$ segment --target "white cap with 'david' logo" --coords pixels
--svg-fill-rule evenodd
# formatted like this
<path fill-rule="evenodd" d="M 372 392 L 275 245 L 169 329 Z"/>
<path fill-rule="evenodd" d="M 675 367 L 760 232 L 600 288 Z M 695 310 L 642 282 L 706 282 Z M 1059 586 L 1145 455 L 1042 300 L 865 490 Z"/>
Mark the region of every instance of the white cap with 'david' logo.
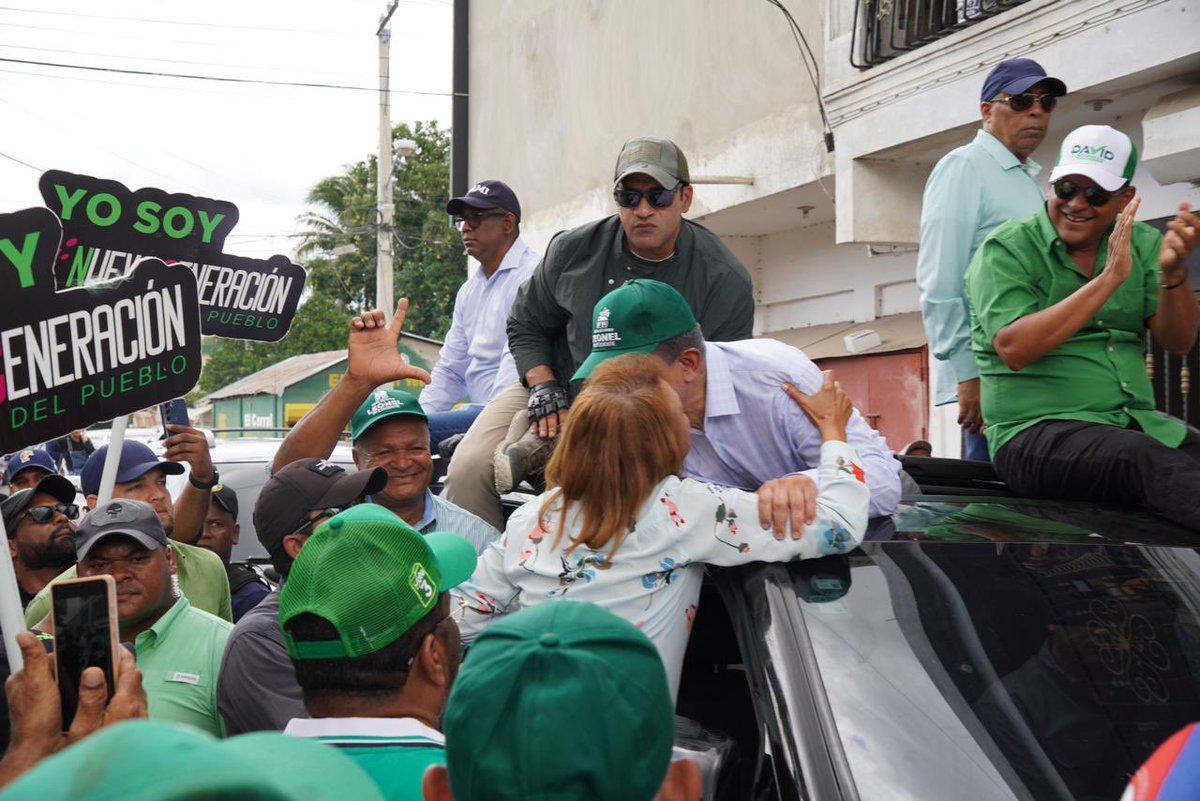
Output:
<path fill-rule="evenodd" d="M 1138 159 L 1137 149 L 1129 136 L 1109 126 L 1099 125 L 1087 125 L 1073 130 L 1064 140 L 1060 150 L 1059 158 L 1049 177 L 1051 184 L 1061 178 L 1073 175 L 1081 175 L 1092 180 L 1103 189 L 1111 192 L 1120 189 L 1132 180 Z"/>

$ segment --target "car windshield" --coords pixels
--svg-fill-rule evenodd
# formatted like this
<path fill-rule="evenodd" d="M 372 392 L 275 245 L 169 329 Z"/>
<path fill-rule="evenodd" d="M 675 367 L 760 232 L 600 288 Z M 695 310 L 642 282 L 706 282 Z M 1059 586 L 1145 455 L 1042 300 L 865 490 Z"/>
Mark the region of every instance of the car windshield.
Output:
<path fill-rule="evenodd" d="M 1116 799 L 1142 761 L 1170 735 L 1200 715 L 1200 554 L 1189 548 L 1122 545 L 919 542 L 870 542 L 848 557 L 834 557 L 790 566 L 840 739 L 861 799 L 944 799 L 970 797 L 975 801 L 998 799 Z"/>

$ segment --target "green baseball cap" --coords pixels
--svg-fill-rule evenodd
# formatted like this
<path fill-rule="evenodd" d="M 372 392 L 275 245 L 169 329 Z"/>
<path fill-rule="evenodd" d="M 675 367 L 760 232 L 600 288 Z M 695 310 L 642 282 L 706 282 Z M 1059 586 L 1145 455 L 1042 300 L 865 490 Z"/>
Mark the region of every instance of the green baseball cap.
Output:
<path fill-rule="evenodd" d="M 347 798 L 382 801 L 383 796 L 371 778 L 350 758 L 326 744 L 273 732 L 261 732 L 220 740 L 193 728 L 138 719 L 106 727 L 77 744 L 41 762 L 38 766 L 5 789 L 4 798 L 23 801 L 180 801 L 199 798 L 227 798 L 288 801 L 336 801 Z"/>
<path fill-rule="evenodd" d="M 357 440 L 370 428 L 383 420 L 397 416 L 409 416 L 427 420 L 426 415 L 415 396 L 400 390 L 380 388 L 374 391 L 360 407 L 351 419 L 351 440 Z"/>
<path fill-rule="evenodd" d="M 654 179 L 665 189 L 671 189 L 680 183 L 689 183 L 690 179 L 687 161 L 682 151 L 674 142 L 664 139 L 643 137 L 629 140 L 624 144 L 618 158 L 614 174 L 614 184 L 619 183 L 628 176 L 634 174 L 644 174 Z"/>
<path fill-rule="evenodd" d="M 422 535 L 391 512 L 375 504 L 359 504 L 336 515 L 319 526 L 296 559 L 280 594 L 279 619 L 288 653 L 295 659 L 355 658 L 377 652 L 397 640 L 436 607 L 441 594 L 467 580 L 474 571 L 477 557 L 474 547 L 462 537 L 444 531 Z M 339 632 L 339 640 L 297 642 L 286 627 L 290 619 L 309 612 L 327 621 Z"/>
<path fill-rule="evenodd" d="M 543 801 L 586 798 L 595 801 L 650 801 L 661 789 L 671 757 L 675 726 L 673 705 L 662 660 L 654 644 L 634 625 L 596 605 L 567 601 L 548 601 L 493 622 L 474 642 L 451 691 L 443 718 L 447 764 L 452 792 L 457 801 Z"/>
<path fill-rule="evenodd" d="M 692 330 L 698 324 L 686 300 L 672 287 L 664 283 L 647 279 L 634 279 L 606 295 L 595 305 L 593 320 L 592 352 L 572 377 L 572 381 L 586 380 L 598 365 L 609 358 L 630 353 L 651 353 L 663 342 Z"/>

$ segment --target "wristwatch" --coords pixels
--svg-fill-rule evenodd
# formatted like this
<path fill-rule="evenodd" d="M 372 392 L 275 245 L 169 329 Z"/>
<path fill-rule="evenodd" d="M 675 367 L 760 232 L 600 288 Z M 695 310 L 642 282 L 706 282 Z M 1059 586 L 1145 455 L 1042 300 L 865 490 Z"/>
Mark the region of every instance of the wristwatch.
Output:
<path fill-rule="evenodd" d="M 219 472 L 214 465 L 213 472 L 211 481 L 206 483 L 198 481 L 193 474 L 189 472 L 188 477 L 189 482 L 192 486 L 202 490 L 211 490 L 220 483 Z"/>

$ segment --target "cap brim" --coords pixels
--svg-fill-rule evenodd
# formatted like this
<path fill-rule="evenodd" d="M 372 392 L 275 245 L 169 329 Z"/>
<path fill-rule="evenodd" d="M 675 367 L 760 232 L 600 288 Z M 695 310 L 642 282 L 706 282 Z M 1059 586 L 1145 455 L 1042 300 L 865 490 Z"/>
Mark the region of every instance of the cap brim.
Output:
<path fill-rule="evenodd" d="M 665 189 L 673 189 L 681 181 L 659 166 L 646 163 L 640 163 L 629 166 L 616 177 L 614 184 L 619 184 L 629 176 L 637 174 L 644 174 L 656 181 Z"/>
<path fill-rule="evenodd" d="M 471 578 L 476 568 L 477 556 L 474 546 L 461 536 L 450 532 L 431 532 L 423 536 L 425 542 L 436 558 L 441 578 L 439 585 L 439 592 L 445 592 L 456 587 Z"/>
<path fill-rule="evenodd" d="M 57 474 L 52 474 L 41 480 L 33 489 L 33 493 L 48 493 L 63 503 L 73 503 L 77 495 L 77 490 L 70 480 Z"/>
<path fill-rule="evenodd" d="M 7 475 L 7 480 L 9 484 L 16 476 L 24 472 L 31 470 L 39 470 L 49 475 L 53 475 L 56 473 L 51 469 L 39 464 L 28 464 Z"/>
<path fill-rule="evenodd" d="M 276 732 L 257 732 L 222 741 L 222 746 L 235 753 L 237 758 L 257 766 L 263 777 L 288 798 L 316 801 L 338 801 L 345 798 L 366 799 L 382 798 L 379 789 L 366 773 L 338 749 L 304 738 L 283 736 Z"/>
<path fill-rule="evenodd" d="M 168 475 L 177 475 L 182 474 L 187 470 L 181 463 L 155 460 L 157 461 L 145 462 L 130 467 L 117 473 L 116 483 L 126 483 L 137 479 L 151 470 L 160 468 Z"/>
<path fill-rule="evenodd" d="M 368 470 L 362 470 L 344 475 L 337 479 L 324 495 L 316 503 L 313 509 L 324 509 L 347 506 L 365 496 L 378 492 L 384 488 L 388 481 L 386 468 L 378 467 Z"/>
<path fill-rule="evenodd" d="M 1021 94 L 1039 83 L 1045 83 L 1051 95 L 1062 97 L 1068 93 L 1064 82 L 1059 79 L 1046 76 L 1038 76 L 1034 75 L 1016 79 L 1001 87 L 998 91 L 1011 95 Z"/>
<path fill-rule="evenodd" d="M 1052 170 L 1048 182 L 1053 183 L 1061 178 L 1068 177 L 1074 175 L 1079 175 L 1089 178 L 1102 188 L 1110 192 L 1118 190 L 1128 182 L 1123 176 L 1115 175 L 1098 165 L 1074 163 L 1066 165 L 1058 165 Z"/>
<path fill-rule="evenodd" d="M 76 544 L 76 561 L 82 561 L 90 551 L 100 542 L 113 536 L 124 536 L 133 539 L 151 551 L 161 547 L 166 547 L 166 544 L 142 532 L 132 529 L 121 529 L 106 530 L 89 539 L 84 543 L 80 544 L 77 537 Z"/>
<path fill-rule="evenodd" d="M 591 373 L 602 363 L 607 360 L 618 356 L 632 354 L 646 354 L 653 353 L 662 342 L 657 342 L 641 346 L 618 349 L 607 349 L 599 351 L 593 350 L 592 354 L 583 362 L 571 378 L 571 382 L 585 380 L 590 377 Z"/>
<path fill-rule="evenodd" d="M 452 198 L 447 204 L 446 208 L 446 212 L 451 215 L 455 215 L 460 214 L 464 206 L 479 210 L 485 210 L 501 208 L 498 204 L 484 199 L 466 197 Z"/>

